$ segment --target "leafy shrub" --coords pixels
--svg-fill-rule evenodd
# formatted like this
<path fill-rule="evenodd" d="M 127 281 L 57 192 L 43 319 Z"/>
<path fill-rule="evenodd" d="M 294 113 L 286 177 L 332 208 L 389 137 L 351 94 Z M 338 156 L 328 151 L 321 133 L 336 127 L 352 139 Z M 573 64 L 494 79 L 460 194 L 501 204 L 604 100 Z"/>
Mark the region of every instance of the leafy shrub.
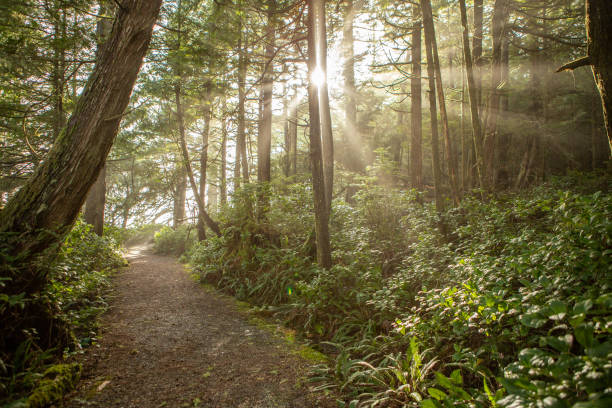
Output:
<path fill-rule="evenodd" d="M 57 256 L 47 262 L 49 283 L 40 296 L 46 298 L 59 317 L 72 332 L 73 342 L 66 351 L 77 350 L 95 341 L 97 325 L 97 317 L 108 307 L 103 295 L 109 288 L 112 271 L 125 263 L 115 234 L 100 237 L 93 233 L 90 226 L 78 220 L 74 227 L 65 240 Z M 61 383 L 53 382 L 49 375 L 59 366 L 54 369 L 49 368 L 59 350 L 43 350 L 37 343 L 36 333 L 30 333 L 30 338 L 21 344 L 7 360 L 7 355 L 0 355 L 0 403 L 8 402 L 27 394 L 40 385 L 37 401 L 47 396 L 39 393 L 45 391 L 56 391 L 68 387 L 62 378 Z M 4 296 L 0 292 L 0 307 L 4 307 L 4 302 L 24 302 L 28 299 L 16 299 Z M 26 402 L 26 397 L 19 401 Z"/>
<path fill-rule="evenodd" d="M 154 236 L 154 251 L 159 254 L 179 256 L 188 251 L 197 240 L 197 233 L 193 225 L 181 225 L 175 229 L 167 226 L 162 227 Z"/>
<path fill-rule="evenodd" d="M 318 389 L 337 388 L 345 397 L 347 406 L 534 406 L 551 405 L 566 407 L 606 406 L 610 397 L 612 378 L 612 284 L 610 275 L 612 254 L 612 200 L 609 183 L 596 176 L 587 176 L 584 185 L 572 185 L 580 178 L 574 175 L 525 192 L 491 197 L 484 201 L 466 196 L 460 206 L 438 215 L 430 203 L 423 203 L 415 192 L 397 192 L 366 184 L 356 196 L 354 206 L 335 199 L 330 223 L 335 266 L 326 272 L 317 267 L 307 249 L 312 226 L 312 213 L 304 215 L 300 208 L 311 208 L 308 185 L 285 187 L 283 196 L 272 198 L 268 219 L 263 222 L 233 211 L 249 207 L 242 201 L 224 214 L 231 222 L 223 237 L 194 247 L 191 262 L 204 280 L 285 320 L 319 348 L 332 356 L 330 364 L 315 368 L 314 379 L 323 382 Z M 273 225 L 280 237 L 278 245 L 268 245 L 252 237 Z M 603 192 L 593 192 L 603 186 Z"/>

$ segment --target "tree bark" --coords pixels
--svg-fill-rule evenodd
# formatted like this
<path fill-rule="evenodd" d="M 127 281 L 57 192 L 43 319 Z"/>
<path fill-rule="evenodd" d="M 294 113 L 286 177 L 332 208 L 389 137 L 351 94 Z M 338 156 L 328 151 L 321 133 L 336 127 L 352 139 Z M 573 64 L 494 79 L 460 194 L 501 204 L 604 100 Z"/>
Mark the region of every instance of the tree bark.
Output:
<path fill-rule="evenodd" d="M 238 116 L 237 121 L 238 123 L 236 149 L 236 160 L 235 181 L 238 187 L 240 180 L 240 168 L 242 168 L 242 178 L 247 184 L 249 181 L 249 171 L 246 146 L 246 123 L 245 114 L 246 92 L 246 82 L 247 66 L 246 45 L 242 33 L 239 34 L 238 47 L 239 58 L 238 65 Z"/>
<path fill-rule="evenodd" d="M 557 72 L 568 70 L 573 70 L 582 66 L 591 65 L 595 81 L 600 94 L 603 111 L 603 117 L 608 139 L 609 150 L 612 157 L 612 124 L 610 120 L 612 113 L 612 52 L 610 52 L 610 45 L 612 38 L 612 4 L 609 0 L 585 0 L 585 6 L 586 10 L 585 15 L 585 20 L 587 39 L 587 56 L 581 58 L 564 65 L 557 70 Z"/>
<path fill-rule="evenodd" d="M 205 104 L 203 108 L 203 113 L 204 127 L 202 133 L 200 160 L 200 183 L 199 191 L 202 202 L 205 202 L 206 187 L 207 181 L 207 172 L 208 168 L 207 164 L 208 160 L 208 150 L 210 130 L 210 122 L 212 118 L 212 111 L 211 106 L 212 102 L 210 85 L 207 85 L 207 88 L 205 98 Z M 206 239 L 206 229 L 203 221 L 204 217 L 198 217 L 198 225 L 197 223 L 198 237 L 199 241 L 202 241 Z"/>
<path fill-rule="evenodd" d="M 298 113 L 299 97 L 297 93 L 297 86 L 294 86 L 293 91 L 294 99 L 291 105 L 290 110 L 289 136 L 290 146 L 289 152 L 290 160 L 290 175 L 297 175 L 297 147 L 298 125 Z"/>
<path fill-rule="evenodd" d="M 184 117 L 183 109 L 181 101 L 181 89 L 178 83 L 175 87 L 175 99 L 177 111 L 177 117 L 179 125 L 179 143 L 183 159 L 183 164 L 194 196 L 198 207 L 199 221 L 207 225 L 217 236 L 221 236 L 221 231 L 219 226 L 207 213 L 203 197 L 204 195 L 199 192 L 198 189 L 191 164 L 185 136 Z"/>
<path fill-rule="evenodd" d="M 262 120 L 257 142 L 257 151 L 258 155 L 257 166 L 257 179 L 258 183 L 269 183 L 271 180 L 271 159 L 272 119 L 273 114 L 272 110 L 274 79 L 275 33 L 275 20 L 276 4 L 275 0 L 267 0 L 267 27 L 265 39 L 265 48 L 264 69 L 262 83 Z M 258 189 L 258 217 L 263 217 L 269 206 L 269 198 L 265 188 L 260 185 Z"/>
<path fill-rule="evenodd" d="M 320 87 L 319 92 L 320 105 L 319 107 L 321 126 L 322 150 L 323 168 L 325 183 L 325 200 L 328 214 L 330 213 L 333 190 L 334 156 L 334 152 L 332 126 L 327 77 L 327 41 L 325 0 L 317 0 L 313 2 L 316 20 L 315 28 L 317 35 L 315 36 L 318 51 L 317 62 L 324 76 L 324 80 Z"/>
<path fill-rule="evenodd" d="M 480 110 L 482 103 L 482 80 L 481 63 L 483 48 L 483 8 L 484 0 L 474 0 L 474 12 L 473 16 L 474 28 L 474 32 L 472 40 L 473 58 L 472 63 L 473 61 L 474 92 L 476 100 L 476 104 Z M 466 19 L 465 29 L 467 30 L 467 17 Z"/>
<path fill-rule="evenodd" d="M 222 136 L 220 154 L 220 160 L 221 162 L 219 170 L 220 198 L 220 203 L 223 207 L 227 202 L 227 177 L 226 173 L 227 165 L 227 135 L 226 102 L 224 98 L 222 105 L 223 113 L 222 111 L 221 128 Z"/>
<path fill-rule="evenodd" d="M 0 212 L 0 250 L 4 255 L 0 269 L 1 276 L 9 278 L 2 291 L 7 294 L 25 293 L 28 298 L 41 290 L 47 282 L 47 274 L 35 264 L 41 252 L 62 242 L 74 223 L 90 188 L 98 176 L 116 136 L 123 113 L 128 104 L 135 81 L 151 38 L 152 30 L 161 6 L 161 0 L 122 0 L 123 7 L 119 9 L 112 33 L 104 47 L 72 115 L 56 140 L 47 156 L 31 177 Z M 0 325 L 4 328 L 0 348 L 16 346 L 24 337 L 23 329 L 34 327 L 42 343 L 60 343 L 54 317 L 43 299 L 29 301 L 24 309 L 6 308 L 0 316 Z M 15 320 L 15 315 L 27 317 L 20 321 Z M 7 266 L 9 257 L 14 260 Z M 12 321 L 8 323 L 6 318 L 11 316 Z"/>
<path fill-rule="evenodd" d="M 92 225 L 94 232 L 99 236 L 103 236 L 105 202 L 106 188 L 106 166 L 104 165 L 100 171 L 98 177 L 88 194 L 86 201 L 84 215 L 84 219 L 86 223 Z"/>
<path fill-rule="evenodd" d="M 357 91 L 355 82 L 354 61 L 354 20 L 356 12 L 355 6 L 353 0 L 347 0 L 344 16 L 344 22 L 342 42 L 343 56 L 344 58 L 343 69 L 345 100 L 345 123 L 344 130 L 345 160 L 347 169 L 356 172 L 364 172 L 363 159 L 361 153 L 362 143 L 361 138 L 357 124 Z"/>
<path fill-rule="evenodd" d="M 11 246 L 9 253 L 15 254 L 29 251 L 31 257 L 60 240 L 72 225 L 89 189 L 97 178 L 113 142 L 150 40 L 152 28 L 158 14 L 161 0 L 124 0 L 124 7 L 120 9 L 110 38 L 103 48 L 100 58 L 94 69 L 71 117 L 44 161 L 36 170 L 34 174 L 0 213 L 0 233 L 14 233 L 20 235 L 20 240 Z"/>
<path fill-rule="evenodd" d="M 451 140 L 443 86 L 437 44 L 435 29 L 430 0 L 421 0 L 421 4 L 423 13 L 423 22 L 425 34 L 425 40 L 431 49 L 433 60 L 433 66 L 435 74 L 436 87 L 438 103 L 440 110 L 446 155 L 448 166 L 451 190 L 453 200 L 457 205 L 460 199 L 459 194 L 457 178 L 457 164 L 454 146 Z"/>
<path fill-rule="evenodd" d="M 422 77 L 422 72 L 421 61 L 422 57 L 421 36 L 420 8 L 416 5 L 413 6 L 413 23 L 414 27 L 411 34 L 412 48 L 412 57 L 411 98 L 411 140 L 410 157 L 411 179 L 412 188 L 419 190 L 422 189 Z"/>
<path fill-rule="evenodd" d="M 608 143 L 612 153 L 612 124 L 610 118 L 612 114 L 612 53 L 609 49 L 612 42 L 612 3 L 608 0 L 586 0 L 587 54 L 591 61 L 594 78 L 600 93 L 602 104 L 604 121 L 608 138 Z"/>
<path fill-rule="evenodd" d="M 507 0 L 495 0 L 492 22 L 492 47 L 491 70 L 491 93 L 489 98 L 487 120 L 486 120 L 483 145 L 483 160 L 485 189 L 494 190 L 495 186 L 495 148 L 497 141 L 497 125 L 502 96 L 503 92 L 501 88 L 503 84 L 503 73 L 502 69 L 503 55 L 502 49 L 506 30 L 506 21 L 508 17 L 508 4 Z"/>
<path fill-rule="evenodd" d="M 90 190 L 86 200 L 84 217 L 86 223 L 92 225 L 95 233 L 100 236 L 103 236 L 104 215 L 106 192 L 106 164 L 102 169 L 96 181 Z M 109 37 L 112 28 L 112 21 L 107 18 L 100 18 L 97 24 L 98 51 Z M 107 1 L 101 0 L 99 3 L 100 9 L 99 14 L 106 17 L 112 13 L 113 9 Z"/>
<path fill-rule="evenodd" d="M 186 173 L 185 169 L 181 162 L 183 160 L 177 159 L 175 172 L 177 173 L 176 179 L 174 195 L 173 214 L 173 228 L 176 228 L 180 225 L 184 223 L 185 219 L 185 213 L 186 191 L 187 188 Z"/>
<path fill-rule="evenodd" d="M 317 2 L 321 4 L 322 0 L 307 0 L 308 12 L 308 71 L 309 75 L 308 90 L 310 130 L 309 134 L 310 144 L 310 155 L 312 171 L 313 194 L 315 214 L 315 224 L 317 260 L 320 266 L 324 268 L 331 268 L 331 248 L 329 234 L 329 214 L 327 205 L 321 141 L 321 126 L 319 106 L 319 90 L 312 77 L 317 67 L 317 43 L 315 37 L 315 33 Z"/>
<path fill-rule="evenodd" d="M 477 174 L 480 188 L 484 188 L 482 173 L 482 143 L 481 139 L 482 133 L 482 129 L 479 111 L 479 98 L 478 94 L 479 90 L 476 84 L 472 62 L 473 61 L 469 44 L 469 38 L 467 20 L 467 16 L 465 0 L 459 0 L 460 9 L 463 31 L 462 35 L 463 41 L 464 60 L 466 68 L 466 72 L 471 115 L 473 138 L 473 143 L 474 159 L 476 166 Z"/>
<path fill-rule="evenodd" d="M 429 88 L 429 100 L 432 136 L 431 134 L 432 156 L 432 166 L 433 166 L 435 198 L 436 209 L 438 213 L 442 212 L 444 207 L 441 191 L 441 177 L 439 151 L 438 138 L 438 132 L 436 96 L 435 64 L 433 54 L 433 45 L 431 40 L 430 31 L 425 27 L 427 18 L 425 17 L 428 9 L 431 10 L 430 0 L 421 0 L 421 9 L 423 16 L 423 22 L 425 30 L 425 44 L 427 61 L 427 65 Z"/>

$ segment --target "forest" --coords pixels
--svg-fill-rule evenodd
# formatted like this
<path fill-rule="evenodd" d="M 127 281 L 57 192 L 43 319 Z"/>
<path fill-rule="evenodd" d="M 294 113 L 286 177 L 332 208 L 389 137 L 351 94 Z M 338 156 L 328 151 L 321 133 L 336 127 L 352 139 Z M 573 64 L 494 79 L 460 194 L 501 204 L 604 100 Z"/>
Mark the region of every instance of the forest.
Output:
<path fill-rule="evenodd" d="M 0 407 L 519 407 L 600 408 L 612 406 L 612 124 L 612 1 L 602 0 L 3 0 L 0 4 Z"/>

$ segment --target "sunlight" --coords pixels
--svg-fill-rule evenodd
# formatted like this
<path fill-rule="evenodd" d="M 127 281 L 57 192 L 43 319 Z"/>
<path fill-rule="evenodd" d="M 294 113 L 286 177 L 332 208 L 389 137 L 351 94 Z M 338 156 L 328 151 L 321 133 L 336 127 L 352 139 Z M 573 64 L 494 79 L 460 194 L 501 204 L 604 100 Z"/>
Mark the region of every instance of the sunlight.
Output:
<path fill-rule="evenodd" d="M 325 73 L 321 68 L 318 64 L 311 76 L 311 78 L 313 82 L 317 87 L 318 88 L 322 86 L 326 81 L 326 77 Z"/>

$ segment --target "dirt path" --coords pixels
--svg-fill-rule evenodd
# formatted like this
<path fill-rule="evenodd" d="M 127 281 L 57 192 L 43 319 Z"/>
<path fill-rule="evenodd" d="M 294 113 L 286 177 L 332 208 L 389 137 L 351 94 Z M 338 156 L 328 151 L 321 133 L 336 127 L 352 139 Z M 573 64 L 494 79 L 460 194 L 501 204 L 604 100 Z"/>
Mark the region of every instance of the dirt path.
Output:
<path fill-rule="evenodd" d="M 188 407 L 250 408 L 261 407 L 316 407 L 331 406 L 329 402 L 308 392 L 304 376 L 307 363 L 289 351 L 284 341 L 252 325 L 231 300 L 205 290 L 188 276 L 184 268 L 173 259 L 133 249 L 128 256 L 130 267 L 123 270 L 116 278 L 116 296 L 113 300 L 110 311 L 103 317 L 101 342 L 87 351 L 84 358 L 82 379 L 77 391 L 72 394 L 65 406 L 72 408 L 81 407 L 121 407 L 125 408 Z"/>

